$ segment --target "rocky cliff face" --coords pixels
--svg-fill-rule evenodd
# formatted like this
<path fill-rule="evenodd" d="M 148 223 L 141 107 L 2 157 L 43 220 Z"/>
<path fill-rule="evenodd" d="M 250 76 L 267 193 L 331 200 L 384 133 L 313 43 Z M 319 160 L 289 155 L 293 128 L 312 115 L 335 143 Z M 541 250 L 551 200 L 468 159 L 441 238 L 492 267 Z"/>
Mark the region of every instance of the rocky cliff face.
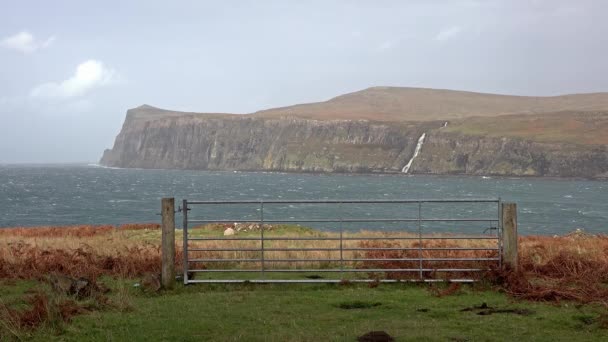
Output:
<path fill-rule="evenodd" d="M 145 116 L 144 106 L 127 112 L 127 118 L 113 148 L 105 151 L 100 163 L 107 166 L 133 168 L 199 169 L 204 170 L 253 170 L 319 172 L 400 172 L 412 157 L 420 136 L 426 132 L 426 137 L 410 169 L 409 173 L 528 176 L 585 177 L 589 178 L 608 177 L 608 145 L 579 145 L 571 143 L 536 142 L 520 138 L 473 136 L 441 129 L 444 122 L 433 121 L 412 123 L 402 122 L 377 122 L 365 120 L 317 120 L 297 118 L 271 118 L 248 115 L 195 115 L 190 113 L 156 112 L 151 116 Z"/>
<path fill-rule="evenodd" d="M 407 162 L 414 150 L 418 136 L 426 129 L 437 123 L 425 123 L 420 125 L 375 123 L 363 120 L 346 120 L 324 121 L 297 119 L 268 119 L 243 116 L 171 117 L 147 121 L 135 119 L 129 116 L 116 140 L 113 149 L 105 151 L 100 163 L 109 166 L 122 167 L 221 170 L 257 170 L 323 172 L 398 172 Z"/>
<path fill-rule="evenodd" d="M 440 130 L 436 130 L 427 136 L 422 151 L 413 164 L 412 173 L 451 174 L 517 176 L 583 177 L 588 178 L 601 178 L 608 177 L 608 146 L 604 145 L 589 146 L 566 143 L 547 143 L 535 142 L 518 138 L 501 138 L 481 137 L 452 133 L 445 133 Z"/>

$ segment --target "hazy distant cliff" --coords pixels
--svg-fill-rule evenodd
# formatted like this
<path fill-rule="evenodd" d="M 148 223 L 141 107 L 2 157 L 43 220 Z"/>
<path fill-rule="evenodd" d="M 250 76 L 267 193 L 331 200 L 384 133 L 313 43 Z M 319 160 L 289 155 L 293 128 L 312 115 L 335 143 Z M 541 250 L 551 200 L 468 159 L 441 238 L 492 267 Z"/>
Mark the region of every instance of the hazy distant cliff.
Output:
<path fill-rule="evenodd" d="M 431 113 L 426 117 L 418 115 L 415 120 L 395 119 L 399 109 L 398 102 L 388 100 L 390 109 L 384 110 L 376 94 L 378 88 L 373 88 L 372 104 L 382 113 L 377 120 L 368 120 L 370 108 L 349 118 L 341 111 L 335 120 L 315 103 L 312 111 L 303 105 L 245 115 L 181 113 L 143 106 L 128 111 L 125 121 L 112 149 L 105 151 L 100 161 L 102 165 L 121 167 L 217 170 L 257 170 L 323 172 L 402 172 L 414 154 L 418 142 L 419 154 L 411 163 L 408 173 L 515 175 L 547 176 L 608 177 L 608 139 L 604 129 L 608 127 L 608 112 L 507 115 L 496 113 L 510 106 L 519 110 L 517 101 L 500 97 L 501 105 L 494 112 L 487 103 L 472 112 L 487 111 L 488 117 L 466 118 L 466 109 L 461 101 L 455 104 L 459 109 L 457 118 L 443 113 Z M 348 102 L 343 106 L 361 108 L 370 95 L 366 93 L 364 99 Z M 551 98 L 554 103 L 576 106 L 576 101 Z M 603 109 L 604 103 L 601 94 L 591 94 Z M 537 111 L 544 106 L 543 101 L 535 101 Z M 341 107 L 333 104 L 330 109 L 337 113 Z M 450 122 L 449 127 L 443 127 L 448 118 Z M 542 128 L 530 132 L 529 127 Z M 594 107 L 587 103 L 585 108 Z M 547 108 L 553 110 L 551 103 Z"/>
<path fill-rule="evenodd" d="M 415 173 L 450 174 L 520 176 L 584 177 L 593 178 L 608 177 L 608 146 L 588 146 L 566 143 L 556 143 L 536 142 L 510 137 L 497 138 L 468 136 L 460 134 L 438 132 L 429 135 L 423 147 L 423 151 L 416 159 L 411 169 Z"/>
<path fill-rule="evenodd" d="M 213 117 L 195 117 L 173 118 L 143 122 L 133 121 L 125 126 L 117 138 L 113 150 L 106 150 L 101 160 L 102 165 L 125 167 L 227 170 L 254 170 L 346 172 L 399 171 L 407 162 L 415 147 L 417 137 L 429 124 L 414 126 L 403 124 L 392 125 L 356 120 L 321 121 L 298 119 L 270 119 L 240 116 L 227 118 Z"/>

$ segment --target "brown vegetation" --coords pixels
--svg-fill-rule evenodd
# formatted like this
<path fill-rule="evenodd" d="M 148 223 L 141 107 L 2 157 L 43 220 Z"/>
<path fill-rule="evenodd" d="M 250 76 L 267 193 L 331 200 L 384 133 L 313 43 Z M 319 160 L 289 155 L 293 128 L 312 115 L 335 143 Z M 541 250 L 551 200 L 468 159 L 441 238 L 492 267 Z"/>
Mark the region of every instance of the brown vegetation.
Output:
<path fill-rule="evenodd" d="M 117 226 L 107 225 L 86 225 L 64 226 L 49 226 L 27 227 L 22 227 L 0 228 L 0 237 L 6 236 L 11 237 L 37 238 L 48 237 L 78 237 L 76 238 L 90 237 L 100 235 L 105 235 L 115 230 L 156 230 L 160 229 L 160 225 L 156 223 L 130 223 Z"/>
<path fill-rule="evenodd" d="M 23 309 L 15 309 L 10 307 L 3 303 L 0 303 L 0 320 L 6 325 L 11 327 L 15 330 L 20 329 L 28 329 L 35 328 L 43 324 L 57 324 L 63 322 L 68 322 L 75 316 L 89 311 L 70 298 L 51 298 L 46 294 L 42 292 L 38 292 L 28 296 L 25 300 L 27 308 Z"/>
<path fill-rule="evenodd" d="M 397 87 L 373 87 L 359 91 L 338 96 L 327 101 L 321 102 L 295 105 L 286 107 L 269 109 L 257 112 L 253 115 L 274 118 L 288 116 L 318 120 L 339 119 L 362 119 L 386 121 L 417 121 L 450 120 L 474 116 L 493 117 L 508 114 L 516 114 L 547 113 L 570 110 L 581 111 L 608 110 L 608 94 L 604 93 L 578 94 L 548 97 L 514 96 L 440 89 Z"/>
<path fill-rule="evenodd" d="M 133 278 L 160 271 L 160 232 L 157 225 L 131 225 L 117 229 L 111 226 L 90 226 L 59 228 L 47 227 L 40 229 L 0 229 L 0 278 L 11 279 L 41 279 L 53 272 L 78 277 L 86 277 L 93 280 L 102 275 Z M 559 300 L 574 300 L 582 302 L 598 302 L 608 305 L 608 236 L 602 235 L 594 236 L 573 234 L 565 236 L 520 236 L 520 270 L 516 272 L 504 272 L 492 266 L 492 262 L 465 263 L 460 261 L 423 261 L 423 268 L 474 267 L 492 268 L 491 272 L 482 274 L 499 285 L 508 293 L 519 298 L 550 301 Z M 424 258 L 446 258 L 495 257 L 497 252 L 489 250 L 383 250 L 366 251 L 354 250 L 344 252 L 344 258 L 362 259 L 389 258 L 417 258 L 421 253 Z M 398 242 L 345 240 L 344 248 L 378 247 L 443 248 L 457 246 L 471 248 L 493 247 L 494 241 L 476 240 L 425 240 L 420 246 L 418 240 L 402 240 Z M 339 256 L 333 251 L 276 251 L 267 253 L 267 259 L 332 259 Z M 323 248 L 336 247 L 336 241 L 280 241 L 269 241 L 265 248 Z M 372 261 L 352 262 L 348 266 L 358 268 L 418 268 L 419 261 Z M 255 248 L 259 246 L 259 241 L 229 241 L 193 241 L 192 246 L 205 246 L 209 248 Z M 193 252 L 193 258 L 255 258 L 259 251 L 237 252 Z M 319 261 L 293 263 L 285 262 L 268 263 L 268 267 L 283 268 L 335 268 L 337 263 Z M 477 273 L 443 273 L 425 272 L 424 276 L 429 278 L 474 277 Z M 381 277 L 400 279 L 418 276 L 418 273 L 387 273 L 386 275 L 372 274 L 365 275 L 374 279 Z M 258 263 L 239 263 L 221 264 L 228 267 L 259 267 Z M 360 232 L 358 236 L 391 236 L 390 234 L 374 232 Z M 181 243 L 176 243 L 176 261 L 181 264 Z M 334 236 L 330 233 L 311 232 L 298 232 L 299 234 Z M 196 267 L 210 268 L 219 267 L 216 263 L 202 263 Z M 194 229 L 193 234 L 201 233 L 203 229 Z"/>
<path fill-rule="evenodd" d="M 540 142 L 563 142 L 588 145 L 608 145 L 608 134 L 604 134 L 608 128 L 608 112 L 604 111 L 592 112 L 569 111 L 555 113 L 543 114 L 507 115 L 492 118 L 486 117 L 476 117 L 453 121 L 442 131 L 461 133 L 467 135 L 494 137 L 513 137 Z"/>
<path fill-rule="evenodd" d="M 574 300 L 585 303 L 592 302 L 598 302 L 608 306 L 608 236 L 604 235 L 593 236 L 575 235 L 556 237 L 540 236 L 530 236 L 520 238 L 520 270 L 516 272 L 504 273 L 500 275 L 500 279 L 508 293 L 517 297 L 526 299 L 552 301 L 559 300 Z"/>
<path fill-rule="evenodd" d="M 158 243 L 142 238 L 142 234 L 151 233 L 159 236 L 158 224 L 131 224 L 116 228 L 112 226 L 87 226 L 24 228 L 12 228 L 0 229 L 0 278 L 35 279 L 43 279 L 51 273 L 58 273 L 76 277 L 85 277 L 93 280 L 102 275 L 110 275 L 128 277 L 136 277 L 148 272 L 160 272 L 160 248 Z"/>
<path fill-rule="evenodd" d="M 358 91 L 341 95 L 322 102 L 300 104 L 284 107 L 266 109 L 250 114 L 252 117 L 275 118 L 290 117 L 319 120 L 357 120 L 361 119 L 381 121 L 420 121 L 451 120 L 474 116 L 487 117 L 495 117 L 507 114 L 517 114 L 550 113 L 562 111 L 599 111 L 608 110 L 608 93 L 575 94 L 549 97 L 515 96 L 440 89 L 400 87 L 372 87 Z M 147 121 L 170 117 L 198 116 L 203 114 L 207 117 L 224 118 L 242 118 L 242 115 L 228 114 L 180 112 L 156 108 L 148 105 L 144 105 L 130 110 L 131 120 Z"/>

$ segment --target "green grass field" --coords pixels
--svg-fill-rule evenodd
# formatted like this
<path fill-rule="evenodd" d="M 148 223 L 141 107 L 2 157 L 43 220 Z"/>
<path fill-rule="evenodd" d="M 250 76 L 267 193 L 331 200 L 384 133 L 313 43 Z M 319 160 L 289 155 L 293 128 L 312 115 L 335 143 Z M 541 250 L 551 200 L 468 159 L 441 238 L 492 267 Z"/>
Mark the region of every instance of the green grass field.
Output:
<path fill-rule="evenodd" d="M 291 284 L 193 285 L 189 286 L 177 285 L 175 290 L 156 294 L 148 294 L 133 285 L 134 281 L 107 279 L 103 280 L 112 290 L 108 295 L 111 300 L 124 306 L 122 310 L 115 307 L 97 310 L 73 317 L 71 323 L 47 324 L 35 330 L 20 330 L 15 335 L 1 326 L 0 340 L 18 339 L 40 341 L 302 341 L 355 341 L 357 337 L 373 330 L 384 330 L 398 341 L 428 340 L 433 341 L 575 341 L 606 340 L 608 330 L 604 330 L 606 307 L 594 305 L 578 305 L 571 303 L 550 304 L 514 301 L 507 296 L 487 288 L 464 286 L 455 293 L 439 297 L 425 285 L 399 284 L 383 284 L 375 288 L 364 285 L 297 285 Z M 0 295 L 4 304 L 25 307 L 18 301 L 33 289 L 47 286 L 33 281 L 0 284 Z M 462 310 L 484 304 L 496 311 L 514 309 L 519 312 L 496 312 L 484 315 L 489 309 Z"/>

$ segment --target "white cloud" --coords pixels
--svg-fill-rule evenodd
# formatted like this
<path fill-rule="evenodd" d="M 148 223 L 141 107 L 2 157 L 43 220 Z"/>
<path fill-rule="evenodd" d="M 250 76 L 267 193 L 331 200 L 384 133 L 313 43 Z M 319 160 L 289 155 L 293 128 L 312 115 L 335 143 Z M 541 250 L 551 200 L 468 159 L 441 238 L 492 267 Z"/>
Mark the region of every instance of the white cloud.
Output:
<path fill-rule="evenodd" d="M 447 28 L 440 31 L 434 38 L 434 40 L 439 41 L 443 41 L 448 40 L 454 37 L 462 32 L 462 28 L 459 26 L 454 26 Z"/>
<path fill-rule="evenodd" d="M 55 36 L 51 36 L 44 41 L 40 41 L 35 38 L 32 34 L 27 31 L 21 31 L 21 32 L 6 38 L 0 41 L 0 46 L 9 49 L 15 50 L 24 53 L 31 53 L 37 51 L 37 50 L 46 48 L 53 44 L 55 40 Z"/>
<path fill-rule="evenodd" d="M 398 48 L 402 41 L 408 37 L 401 37 L 399 38 L 393 38 L 382 41 L 377 45 L 376 49 L 379 51 L 386 51 Z"/>
<path fill-rule="evenodd" d="M 77 66 L 75 74 L 66 80 L 59 82 L 50 82 L 38 85 L 30 93 L 30 97 L 41 98 L 71 98 L 81 96 L 93 89 L 115 82 L 118 78 L 115 71 L 103 65 L 100 61 L 94 60 L 89 60 L 82 63 Z"/>

